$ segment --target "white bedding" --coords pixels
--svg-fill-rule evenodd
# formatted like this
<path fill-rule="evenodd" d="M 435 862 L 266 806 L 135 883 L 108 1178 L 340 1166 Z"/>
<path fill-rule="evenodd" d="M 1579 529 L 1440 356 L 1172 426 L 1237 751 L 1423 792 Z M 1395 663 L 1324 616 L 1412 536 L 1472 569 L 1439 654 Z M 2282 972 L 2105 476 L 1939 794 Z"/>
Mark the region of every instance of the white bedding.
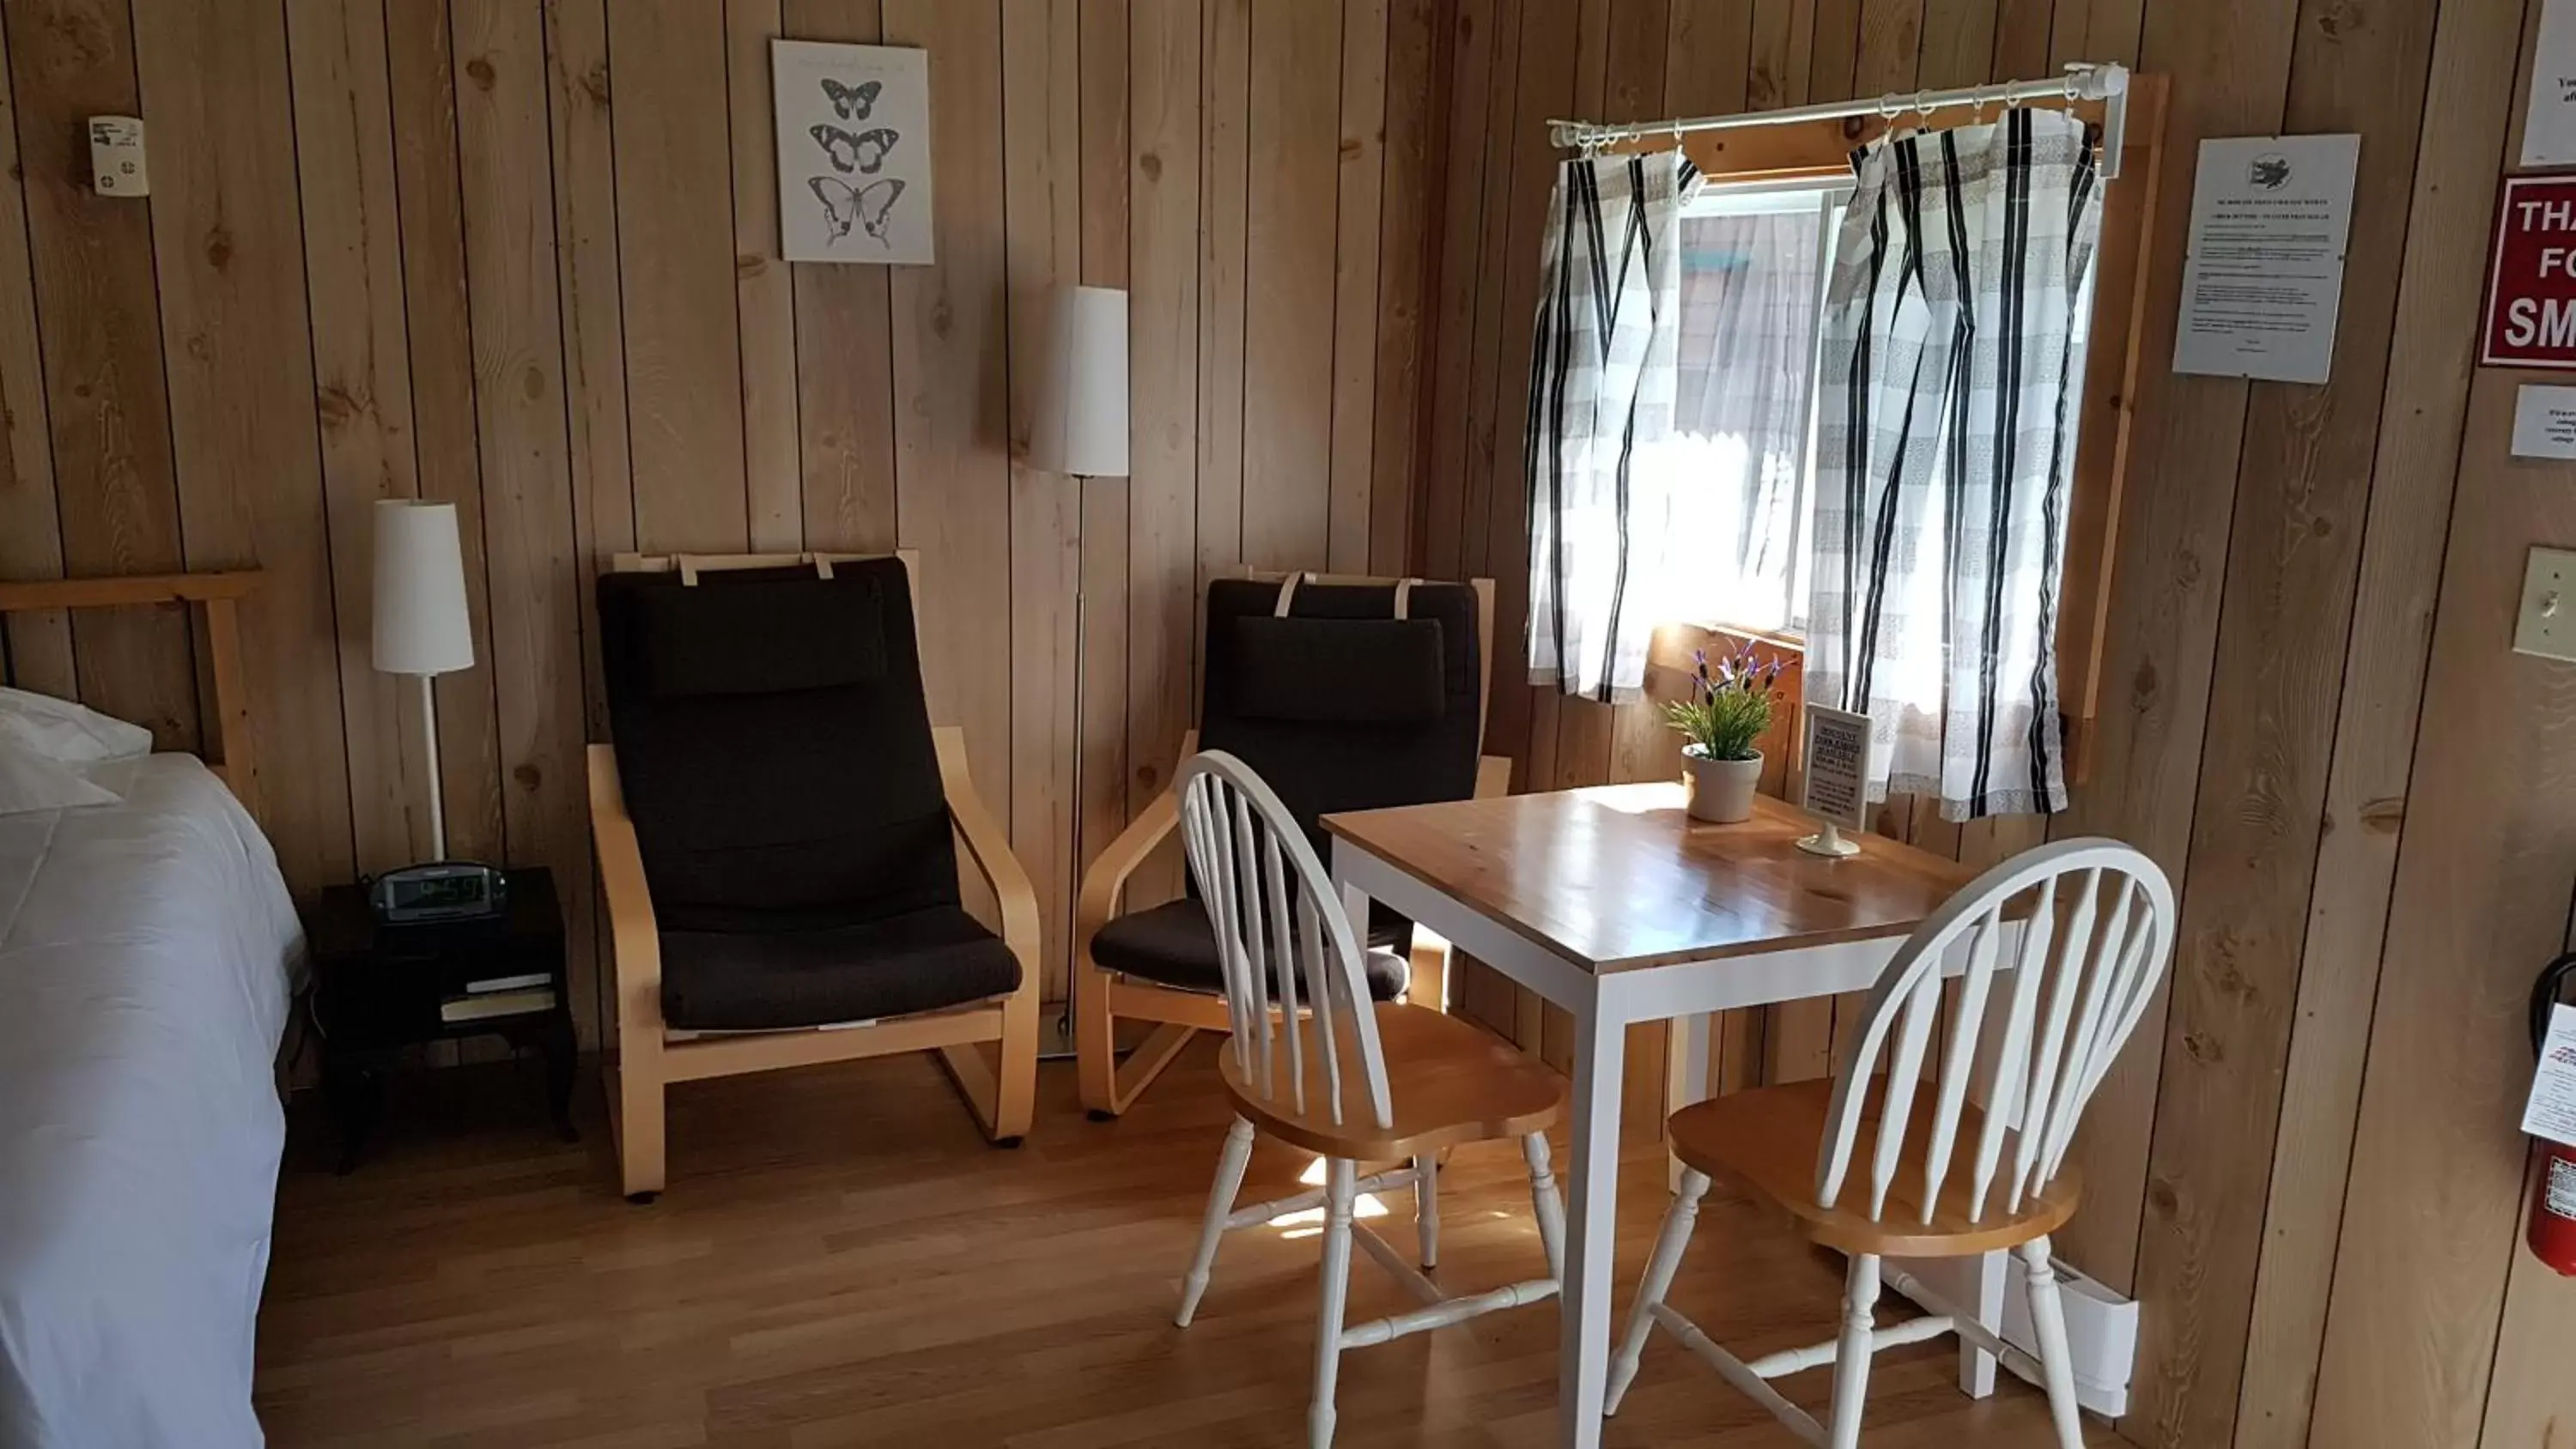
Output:
<path fill-rule="evenodd" d="M 123 805 L 0 816 L 0 1445 L 28 1449 L 182 1445 L 226 1449 L 263 1442 L 251 1405 L 254 1317 L 266 1267 L 283 1123 L 272 1070 L 303 952 L 301 932 L 269 846 L 229 792 L 192 756 L 162 755 L 89 768 L 90 777 L 126 796 Z"/>

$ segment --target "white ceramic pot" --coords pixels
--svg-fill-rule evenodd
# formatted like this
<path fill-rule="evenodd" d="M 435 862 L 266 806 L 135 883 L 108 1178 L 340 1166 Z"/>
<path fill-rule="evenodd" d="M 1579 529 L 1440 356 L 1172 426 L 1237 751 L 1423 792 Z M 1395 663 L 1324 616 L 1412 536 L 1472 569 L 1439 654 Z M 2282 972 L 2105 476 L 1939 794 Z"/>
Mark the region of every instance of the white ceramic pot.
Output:
<path fill-rule="evenodd" d="M 1715 823 L 1734 823 L 1749 819 L 1753 812 L 1753 802 L 1764 761 L 1759 752 L 1743 760 L 1714 760 L 1699 754 L 1697 746 L 1685 746 L 1684 757 L 1688 801 L 1687 812 L 1691 819 Z"/>

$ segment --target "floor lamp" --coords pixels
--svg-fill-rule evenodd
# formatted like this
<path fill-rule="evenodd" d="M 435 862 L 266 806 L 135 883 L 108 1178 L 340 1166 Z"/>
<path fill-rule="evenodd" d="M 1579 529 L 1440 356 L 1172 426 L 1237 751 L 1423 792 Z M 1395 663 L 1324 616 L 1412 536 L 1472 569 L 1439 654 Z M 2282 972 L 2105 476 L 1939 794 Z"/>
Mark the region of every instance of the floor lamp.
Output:
<path fill-rule="evenodd" d="M 1076 286 L 1057 289 L 1049 300 L 1044 360 L 1026 462 L 1036 472 L 1076 479 L 1073 731 L 1073 770 L 1065 905 L 1069 920 L 1083 868 L 1084 741 L 1087 617 L 1083 584 L 1082 522 L 1086 509 L 1078 491 L 1091 479 L 1129 475 L 1128 293 L 1116 288 Z M 1071 1056 L 1072 994 L 1078 987 L 1079 972 L 1068 972 L 1066 1001 L 1051 1056 Z"/>

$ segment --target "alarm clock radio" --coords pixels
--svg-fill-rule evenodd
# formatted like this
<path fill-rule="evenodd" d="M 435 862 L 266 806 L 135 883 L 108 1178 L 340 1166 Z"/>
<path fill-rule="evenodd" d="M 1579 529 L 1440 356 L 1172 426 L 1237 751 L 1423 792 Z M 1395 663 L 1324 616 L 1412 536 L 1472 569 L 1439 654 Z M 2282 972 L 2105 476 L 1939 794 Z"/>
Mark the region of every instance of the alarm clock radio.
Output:
<path fill-rule="evenodd" d="M 472 921 L 496 918 L 507 912 L 507 880 L 503 872 L 491 866 L 469 862 L 432 862 L 391 870 L 375 878 L 367 891 L 376 919 L 387 924 Z"/>

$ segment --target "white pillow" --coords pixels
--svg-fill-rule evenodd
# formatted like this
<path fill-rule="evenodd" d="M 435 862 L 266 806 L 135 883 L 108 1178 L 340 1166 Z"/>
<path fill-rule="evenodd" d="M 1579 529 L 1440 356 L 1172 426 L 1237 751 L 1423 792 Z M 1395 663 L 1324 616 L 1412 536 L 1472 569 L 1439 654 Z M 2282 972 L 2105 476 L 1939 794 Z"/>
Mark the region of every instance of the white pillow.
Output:
<path fill-rule="evenodd" d="M 144 755 L 153 747 L 149 730 L 99 713 L 76 703 L 18 689 L 0 688 L 0 740 L 15 744 L 46 759 L 64 764 L 83 765 Z"/>
<path fill-rule="evenodd" d="M 80 775 L 72 768 L 5 741 L 0 741 L 0 814 L 118 804 L 121 797 Z"/>

